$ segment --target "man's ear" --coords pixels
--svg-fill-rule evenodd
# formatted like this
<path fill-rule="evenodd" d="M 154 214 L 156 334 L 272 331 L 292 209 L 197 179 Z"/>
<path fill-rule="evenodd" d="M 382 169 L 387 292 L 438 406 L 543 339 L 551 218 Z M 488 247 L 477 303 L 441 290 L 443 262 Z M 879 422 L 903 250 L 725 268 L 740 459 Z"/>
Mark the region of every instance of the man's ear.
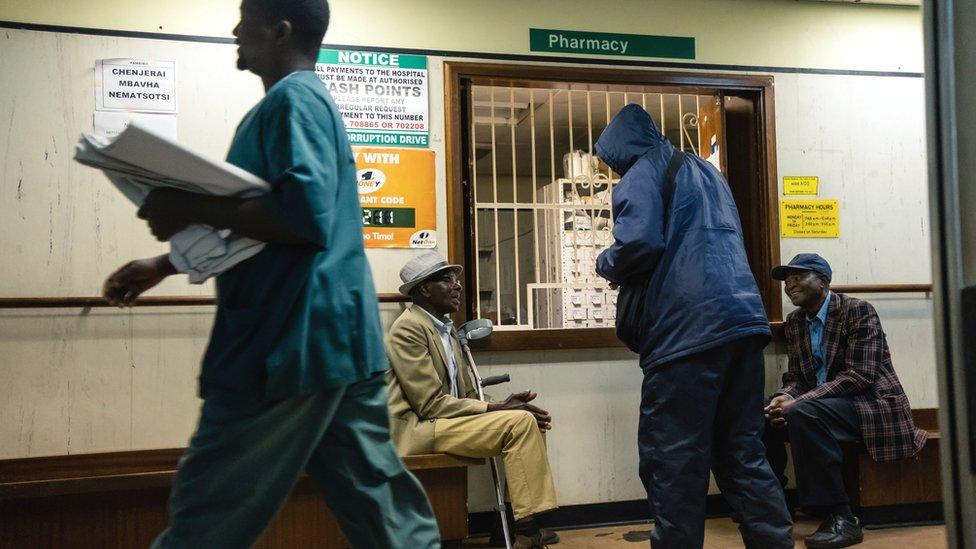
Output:
<path fill-rule="evenodd" d="M 277 44 L 282 45 L 290 41 L 293 35 L 293 27 L 291 22 L 287 20 L 283 20 L 278 22 L 275 28 L 275 40 Z"/>

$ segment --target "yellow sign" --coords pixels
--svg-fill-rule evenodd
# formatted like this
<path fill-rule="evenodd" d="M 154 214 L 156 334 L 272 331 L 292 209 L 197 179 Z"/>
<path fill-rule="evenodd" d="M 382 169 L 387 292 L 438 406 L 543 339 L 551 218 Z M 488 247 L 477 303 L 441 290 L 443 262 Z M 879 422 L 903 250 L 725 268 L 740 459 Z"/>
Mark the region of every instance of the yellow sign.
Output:
<path fill-rule="evenodd" d="M 362 212 L 364 245 L 368 248 L 434 248 L 436 244 L 436 221 L 434 152 L 430 150 L 354 147 L 357 171 L 358 188 Z"/>
<path fill-rule="evenodd" d="M 784 176 L 783 181 L 784 195 L 812 195 L 816 196 L 818 194 L 819 176 Z"/>
<path fill-rule="evenodd" d="M 780 216 L 781 236 L 785 238 L 839 238 L 839 201 L 835 199 L 826 199 L 822 200 L 780 200 Z"/>

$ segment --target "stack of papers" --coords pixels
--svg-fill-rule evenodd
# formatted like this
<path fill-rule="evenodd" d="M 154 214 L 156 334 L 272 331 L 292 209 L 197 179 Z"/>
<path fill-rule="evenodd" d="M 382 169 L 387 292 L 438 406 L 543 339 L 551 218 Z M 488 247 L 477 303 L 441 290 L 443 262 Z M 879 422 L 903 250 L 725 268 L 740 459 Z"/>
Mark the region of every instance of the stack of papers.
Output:
<path fill-rule="evenodd" d="M 134 121 L 113 140 L 83 133 L 76 147 L 75 161 L 103 171 L 112 183 L 135 205 L 140 206 L 151 190 L 162 187 L 170 187 L 196 193 L 247 198 L 267 192 L 271 188 L 267 182 L 229 163 L 211 160 L 140 124 Z M 170 260 L 176 269 L 189 275 L 190 282 L 198 284 L 257 254 L 265 246 L 263 242 L 235 235 L 226 230 L 219 231 L 204 225 L 193 225 L 171 237 Z"/>

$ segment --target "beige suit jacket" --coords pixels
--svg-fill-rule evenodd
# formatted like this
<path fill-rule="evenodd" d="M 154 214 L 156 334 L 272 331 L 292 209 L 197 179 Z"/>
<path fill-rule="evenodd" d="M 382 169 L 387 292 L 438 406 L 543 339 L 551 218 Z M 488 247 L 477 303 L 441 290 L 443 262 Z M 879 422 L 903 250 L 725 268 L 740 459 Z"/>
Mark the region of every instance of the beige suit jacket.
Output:
<path fill-rule="evenodd" d="M 386 350 L 392 367 L 386 373 L 389 396 L 391 436 L 400 456 L 433 452 L 434 432 L 434 420 L 438 418 L 451 418 L 486 413 L 487 404 L 477 399 L 477 392 L 469 365 L 462 353 L 456 333 L 452 333 L 455 345 L 455 362 L 458 366 L 457 381 L 460 398 L 451 396 L 446 352 L 428 314 L 415 306 L 410 306 L 395 321 L 386 337 Z"/>

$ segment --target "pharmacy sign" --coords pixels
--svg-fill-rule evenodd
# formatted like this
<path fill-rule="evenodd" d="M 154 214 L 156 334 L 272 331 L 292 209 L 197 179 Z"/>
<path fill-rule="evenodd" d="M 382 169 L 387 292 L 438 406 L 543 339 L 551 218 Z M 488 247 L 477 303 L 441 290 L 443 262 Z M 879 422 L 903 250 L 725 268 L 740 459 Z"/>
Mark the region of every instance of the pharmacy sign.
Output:
<path fill-rule="evenodd" d="M 687 37 L 644 35 L 531 28 L 530 33 L 530 51 L 578 54 L 663 58 L 695 59 L 695 38 Z"/>

